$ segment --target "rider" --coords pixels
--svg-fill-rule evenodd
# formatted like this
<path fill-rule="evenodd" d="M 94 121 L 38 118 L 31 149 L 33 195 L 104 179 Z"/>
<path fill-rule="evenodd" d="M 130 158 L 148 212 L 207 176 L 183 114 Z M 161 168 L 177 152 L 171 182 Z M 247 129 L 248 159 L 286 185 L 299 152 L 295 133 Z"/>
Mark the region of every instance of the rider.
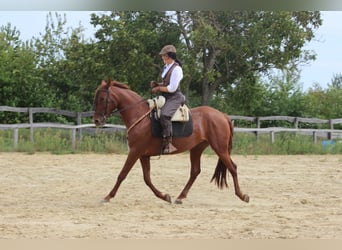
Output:
<path fill-rule="evenodd" d="M 162 131 L 163 141 L 163 154 L 167 154 L 175 152 L 177 149 L 172 143 L 172 126 L 171 119 L 177 109 L 181 104 L 185 102 L 185 97 L 182 93 L 180 89 L 180 82 L 183 77 L 182 63 L 178 59 L 176 53 L 176 48 L 172 45 L 165 45 L 161 50 L 159 54 L 161 57 L 165 65 L 161 74 L 162 80 L 161 84 L 156 82 L 157 81 L 152 81 L 151 84 L 152 92 L 154 93 L 161 92 L 161 95 L 164 96 L 166 101 L 164 106 L 161 109 L 160 117 L 160 121 L 163 132 Z"/>

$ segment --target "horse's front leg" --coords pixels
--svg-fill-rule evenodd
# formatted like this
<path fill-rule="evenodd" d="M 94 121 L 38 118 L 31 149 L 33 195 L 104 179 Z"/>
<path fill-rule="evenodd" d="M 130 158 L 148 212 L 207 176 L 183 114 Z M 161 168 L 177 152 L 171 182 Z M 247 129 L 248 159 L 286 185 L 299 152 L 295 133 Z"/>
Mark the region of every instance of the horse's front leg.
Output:
<path fill-rule="evenodd" d="M 143 172 L 144 180 L 147 186 L 150 187 L 150 188 L 157 197 L 170 203 L 171 203 L 171 196 L 168 194 L 164 194 L 157 189 L 152 183 L 150 175 L 150 156 L 144 156 L 140 158 L 140 160 Z"/>
<path fill-rule="evenodd" d="M 127 176 L 129 172 L 132 168 L 136 162 L 139 157 L 134 153 L 131 151 L 130 151 L 124 165 L 117 178 L 117 180 L 113 188 L 108 195 L 104 198 L 103 202 L 109 202 L 111 198 L 114 198 L 120 185 L 122 182 Z"/>

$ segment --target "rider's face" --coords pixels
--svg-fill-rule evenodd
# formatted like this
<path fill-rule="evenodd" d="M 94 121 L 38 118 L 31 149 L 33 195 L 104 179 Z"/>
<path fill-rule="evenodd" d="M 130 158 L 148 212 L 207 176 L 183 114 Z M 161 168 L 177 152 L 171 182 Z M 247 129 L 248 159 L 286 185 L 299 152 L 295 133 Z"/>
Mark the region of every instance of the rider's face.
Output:
<path fill-rule="evenodd" d="M 164 63 L 165 64 L 171 64 L 169 63 L 173 60 L 166 54 L 165 54 L 161 55 L 161 56 Z"/>

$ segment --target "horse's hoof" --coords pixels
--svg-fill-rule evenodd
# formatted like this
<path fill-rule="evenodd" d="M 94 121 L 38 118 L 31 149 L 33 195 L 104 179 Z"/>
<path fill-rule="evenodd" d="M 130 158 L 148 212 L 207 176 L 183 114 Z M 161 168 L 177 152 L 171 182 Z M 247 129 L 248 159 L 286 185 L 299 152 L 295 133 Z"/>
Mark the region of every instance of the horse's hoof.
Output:
<path fill-rule="evenodd" d="M 165 201 L 169 202 L 167 203 L 172 203 L 171 196 L 169 194 L 165 194 L 165 198 L 164 196 Z"/>
<path fill-rule="evenodd" d="M 111 200 L 102 199 L 100 202 L 100 204 L 104 205 L 109 203 L 110 201 Z"/>
<path fill-rule="evenodd" d="M 182 204 L 182 200 L 180 199 L 176 199 L 175 204 Z"/>
<path fill-rule="evenodd" d="M 247 203 L 249 202 L 249 196 L 248 195 L 244 195 L 243 197 L 243 201 Z"/>

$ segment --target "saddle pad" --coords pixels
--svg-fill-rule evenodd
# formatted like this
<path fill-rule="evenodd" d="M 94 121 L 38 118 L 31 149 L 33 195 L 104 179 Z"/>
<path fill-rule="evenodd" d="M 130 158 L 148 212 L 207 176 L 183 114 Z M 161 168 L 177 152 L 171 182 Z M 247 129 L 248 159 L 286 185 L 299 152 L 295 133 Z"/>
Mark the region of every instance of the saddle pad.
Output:
<path fill-rule="evenodd" d="M 177 122 L 173 121 L 172 124 L 173 132 L 173 136 L 174 138 L 179 137 L 186 137 L 191 135 L 193 131 L 193 126 L 191 114 L 189 116 L 189 121 L 185 122 Z M 152 135 L 156 137 L 162 137 L 162 128 L 160 124 L 159 120 L 156 119 L 156 112 L 154 109 L 151 113 L 150 120 L 151 118 L 151 123 Z"/>
<path fill-rule="evenodd" d="M 181 104 L 183 105 L 180 105 L 173 116 L 172 115 L 171 121 L 187 122 L 190 118 L 190 110 L 186 104 Z M 157 110 L 157 111 L 155 114 L 156 119 L 158 119 L 160 118 L 161 108 L 164 106 L 165 102 L 165 97 L 161 96 L 157 96 L 156 98 L 150 99 L 147 100 L 147 103 L 151 109 L 153 108 Z"/>
<path fill-rule="evenodd" d="M 185 122 L 189 121 L 190 117 L 190 111 L 188 107 L 184 104 L 178 108 L 173 116 L 172 115 L 171 121 L 180 122 Z M 159 120 L 160 116 L 161 109 L 156 109 L 158 110 L 157 115 Z"/>

